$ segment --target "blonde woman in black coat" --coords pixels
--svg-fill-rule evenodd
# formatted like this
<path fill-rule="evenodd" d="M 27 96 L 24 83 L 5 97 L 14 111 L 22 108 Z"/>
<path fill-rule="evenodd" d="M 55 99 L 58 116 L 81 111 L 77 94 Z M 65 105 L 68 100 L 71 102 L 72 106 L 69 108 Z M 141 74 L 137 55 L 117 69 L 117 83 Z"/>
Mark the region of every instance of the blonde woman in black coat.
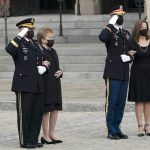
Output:
<path fill-rule="evenodd" d="M 50 63 L 48 72 L 45 74 L 44 79 L 44 86 L 45 90 L 44 99 L 45 97 L 44 104 L 44 110 L 42 126 L 43 130 L 43 135 L 41 139 L 41 142 L 44 144 L 51 144 L 62 143 L 62 141 L 57 139 L 55 136 L 54 132 L 57 120 L 58 115 L 58 111 L 61 111 L 62 109 L 62 104 L 61 85 L 60 78 L 61 78 L 63 73 L 61 69 L 59 67 L 59 61 L 58 56 L 55 50 L 55 49 L 52 48 L 54 44 L 53 36 L 53 32 L 52 29 L 46 27 L 42 27 L 37 34 L 37 38 L 39 43 L 40 50 L 41 49 L 45 59 Z"/>

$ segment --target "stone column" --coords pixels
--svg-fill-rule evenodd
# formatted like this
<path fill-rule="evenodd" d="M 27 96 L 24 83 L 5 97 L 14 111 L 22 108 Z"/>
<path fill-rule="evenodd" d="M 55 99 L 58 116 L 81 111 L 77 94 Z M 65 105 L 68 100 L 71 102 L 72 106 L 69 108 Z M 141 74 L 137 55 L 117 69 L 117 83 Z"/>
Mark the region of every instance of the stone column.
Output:
<path fill-rule="evenodd" d="M 80 11 L 81 15 L 87 15 L 100 14 L 101 10 L 100 12 L 100 4 L 101 0 L 80 0 Z M 76 13 L 76 8 L 77 4 L 75 6 L 75 11 Z M 77 3 L 77 0 L 76 1 Z"/>
<path fill-rule="evenodd" d="M 3 12 L 3 9 L 6 1 L 6 5 L 9 6 L 10 6 L 10 0 L 1 0 L 0 3 L 0 15 L 2 10 Z M 10 8 L 7 13 L 8 17 L 10 14 Z M 3 16 L 3 15 L 2 14 L 2 16 Z"/>
<path fill-rule="evenodd" d="M 145 16 L 147 16 L 147 20 L 150 24 L 150 0 L 145 0 L 144 9 Z"/>

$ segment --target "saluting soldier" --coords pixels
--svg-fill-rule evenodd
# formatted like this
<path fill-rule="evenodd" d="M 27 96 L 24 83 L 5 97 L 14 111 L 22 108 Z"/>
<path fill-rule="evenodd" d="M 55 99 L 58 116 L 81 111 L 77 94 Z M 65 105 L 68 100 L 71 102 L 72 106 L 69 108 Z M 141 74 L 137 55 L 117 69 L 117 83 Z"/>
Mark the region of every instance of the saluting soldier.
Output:
<path fill-rule="evenodd" d="M 16 95 L 17 118 L 18 124 L 18 130 L 20 142 L 20 146 L 24 148 L 34 148 L 44 146 L 40 143 L 38 143 L 38 139 L 40 131 L 43 113 L 43 78 L 42 74 L 46 71 L 46 67 L 42 65 L 42 60 L 43 58 L 41 50 L 39 49 L 38 48 L 36 41 L 32 39 L 34 36 L 34 25 L 35 19 L 33 18 L 28 18 L 16 24 L 20 31 L 17 37 L 10 41 L 11 42 L 7 45 L 6 50 L 12 57 L 14 61 L 15 67 L 15 68 L 12 85 L 12 91 L 14 91 Z M 47 65 L 47 63 L 44 64 Z"/>
<path fill-rule="evenodd" d="M 99 38 L 103 43 L 104 41 L 107 51 L 107 56 L 105 64 L 104 74 L 103 76 L 106 82 L 106 103 L 105 107 L 106 115 L 106 122 L 108 130 L 108 134 L 107 138 L 112 139 L 118 140 L 119 139 L 127 139 L 128 137 L 127 135 L 123 134 L 120 128 L 120 126 L 123 116 L 126 99 L 128 83 L 129 75 L 129 62 L 133 59 L 131 58 L 133 57 L 128 55 L 128 51 L 130 50 L 130 46 L 131 38 L 130 33 L 122 27 L 124 20 L 123 16 L 125 13 L 122 6 L 116 6 L 111 10 L 110 14 L 111 18 L 108 25 L 103 29 L 99 36 Z"/>

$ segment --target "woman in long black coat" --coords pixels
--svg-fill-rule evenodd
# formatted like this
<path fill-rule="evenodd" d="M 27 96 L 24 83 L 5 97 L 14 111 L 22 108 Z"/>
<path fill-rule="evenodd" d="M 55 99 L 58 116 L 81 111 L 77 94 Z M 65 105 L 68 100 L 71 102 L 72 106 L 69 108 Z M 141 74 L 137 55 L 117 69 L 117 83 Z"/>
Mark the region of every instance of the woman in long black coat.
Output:
<path fill-rule="evenodd" d="M 57 139 L 54 134 L 54 131 L 56 124 L 58 113 L 58 111 L 62 110 L 62 104 L 61 85 L 60 78 L 61 78 L 63 73 L 61 69 L 59 67 L 59 61 L 58 56 L 55 50 L 55 49 L 52 48 L 54 43 L 53 37 L 53 33 L 52 29 L 48 28 L 44 27 L 46 28 L 41 28 L 37 34 L 37 38 L 39 42 L 39 46 L 42 51 L 45 60 L 49 62 L 49 68 L 47 72 L 48 73 L 44 75 L 44 80 L 45 92 L 44 97 L 45 95 L 44 106 L 44 110 L 42 126 L 43 128 L 43 135 L 41 139 L 41 142 L 46 144 L 50 144 L 61 143 L 62 141 Z"/>

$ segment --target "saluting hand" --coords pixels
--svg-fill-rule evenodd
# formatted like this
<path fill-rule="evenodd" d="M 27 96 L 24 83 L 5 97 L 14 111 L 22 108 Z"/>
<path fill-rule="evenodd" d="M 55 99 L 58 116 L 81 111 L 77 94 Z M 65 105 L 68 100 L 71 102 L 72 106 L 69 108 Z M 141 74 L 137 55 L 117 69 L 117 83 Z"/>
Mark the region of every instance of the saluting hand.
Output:
<path fill-rule="evenodd" d="M 28 31 L 30 29 L 26 28 L 23 28 L 18 34 L 19 37 L 23 38 Z"/>
<path fill-rule="evenodd" d="M 118 18 L 118 16 L 117 15 L 113 15 L 109 21 L 109 25 L 110 24 L 114 25 L 116 22 Z"/>
<path fill-rule="evenodd" d="M 64 73 L 60 70 L 59 70 L 53 75 L 57 78 L 58 78 Z"/>

